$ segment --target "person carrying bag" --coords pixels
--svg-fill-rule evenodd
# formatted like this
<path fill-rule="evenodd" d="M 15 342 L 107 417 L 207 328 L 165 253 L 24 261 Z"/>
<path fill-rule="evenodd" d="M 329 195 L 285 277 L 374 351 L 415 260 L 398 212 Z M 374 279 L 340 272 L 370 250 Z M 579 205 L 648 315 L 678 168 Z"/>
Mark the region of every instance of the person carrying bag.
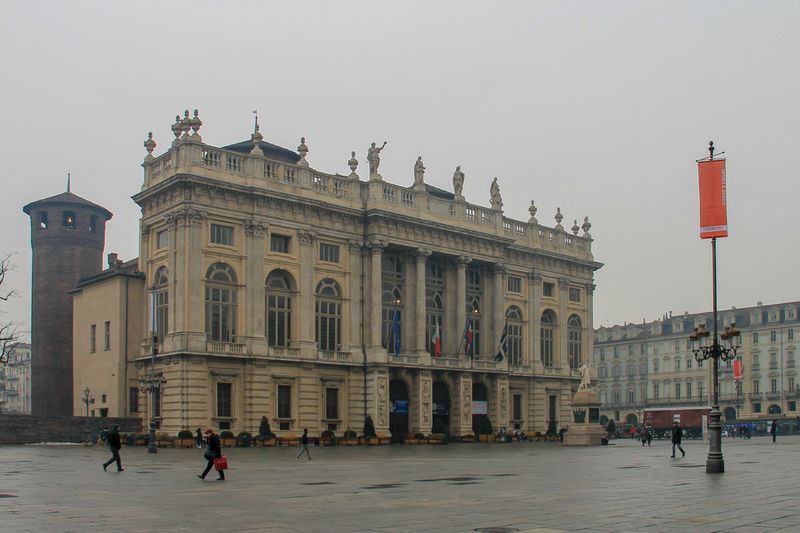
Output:
<path fill-rule="evenodd" d="M 206 467 L 202 474 L 196 476 L 201 479 L 205 479 L 205 477 L 213 466 L 217 470 L 219 475 L 218 480 L 225 480 L 224 469 L 227 468 L 227 460 L 222 456 L 219 436 L 211 429 L 207 429 L 206 433 L 207 449 L 204 454 L 204 458 L 208 461 Z M 217 467 L 218 460 L 221 466 Z"/>

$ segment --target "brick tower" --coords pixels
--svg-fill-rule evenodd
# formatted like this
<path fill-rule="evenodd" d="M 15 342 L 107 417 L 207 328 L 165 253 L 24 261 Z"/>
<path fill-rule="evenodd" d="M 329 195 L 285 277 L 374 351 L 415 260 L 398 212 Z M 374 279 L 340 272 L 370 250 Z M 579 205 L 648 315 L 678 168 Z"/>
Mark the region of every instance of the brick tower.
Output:
<path fill-rule="evenodd" d="M 80 279 L 101 271 L 105 234 L 105 224 L 113 216 L 111 212 L 70 192 L 69 185 L 67 192 L 27 204 L 23 210 L 31 219 L 32 272 L 31 321 L 31 372 L 31 408 L 34 415 L 73 415 L 73 367 L 72 363 L 73 311 L 71 291 Z"/>

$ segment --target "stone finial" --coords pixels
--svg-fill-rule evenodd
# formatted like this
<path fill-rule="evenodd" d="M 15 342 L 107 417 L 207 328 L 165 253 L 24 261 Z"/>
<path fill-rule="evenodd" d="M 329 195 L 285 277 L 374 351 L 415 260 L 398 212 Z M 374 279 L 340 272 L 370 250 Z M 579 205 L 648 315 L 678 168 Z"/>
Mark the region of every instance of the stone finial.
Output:
<path fill-rule="evenodd" d="M 588 219 L 588 216 L 586 216 L 582 225 L 581 224 L 581 229 L 583 229 L 585 238 L 586 237 L 591 237 L 589 230 L 590 230 L 592 225 L 591 224 Z"/>
<path fill-rule="evenodd" d="M 538 224 L 538 220 L 534 217 L 538 209 L 535 205 L 533 200 L 531 200 L 531 204 L 528 210 L 530 214 L 530 217 L 528 223 L 534 224 Z"/>
<path fill-rule="evenodd" d="M 300 144 L 297 149 L 298 154 L 300 155 L 300 159 L 297 164 L 299 166 L 303 166 L 308 167 L 309 165 L 306 159 L 306 156 L 309 150 L 305 142 L 305 137 L 301 137 Z"/>
<path fill-rule="evenodd" d="M 348 165 L 351 170 L 349 177 L 351 178 L 358 179 L 358 176 L 356 172 L 359 163 L 356 157 L 356 152 L 352 150 L 351 154 L 351 158 L 348 162 Z"/>
<path fill-rule="evenodd" d="M 462 194 L 465 176 L 464 172 L 460 170 L 462 169 L 460 165 L 456 167 L 453 176 L 453 185 L 454 189 L 455 199 L 459 200 L 463 200 L 464 198 Z"/>
<path fill-rule="evenodd" d="M 499 187 L 496 176 L 492 182 L 490 186 L 490 202 L 492 209 L 498 210 L 502 210 L 503 203 L 501 196 Z"/>
<path fill-rule="evenodd" d="M 173 143 L 173 145 L 177 143 L 180 137 L 182 131 L 182 127 L 180 115 L 176 115 L 175 119 L 175 123 L 171 127 L 172 132 L 175 136 Z"/>
<path fill-rule="evenodd" d="M 557 224 L 554 228 L 558 230 L 563 230 L 563 225 L 562 227 L 561 222 L 563 218 L 563 216 L 560 211 L 560 206 L 558 209 L 557 207 L 557 212 L 554 217 L 555 221 L 556 220 Z"/>
<path fill-rule="evenodd" d="M 253 147 L 250 152 L 251 155 L 257 155 L 264 156 L 263 151 L 260 146 L 261 141 L 263 140 L 263 136 L 260 132 L 260 127 L 258 123 L 258 118 L 256 113 L 254 125 L 254 131 L 251 135 L 251 142 L 253 143 Z"/>
<path fill-rule="evenodd" d="M 156 146 L 156 142 L 153 139 L 153 132 L 148 132 L 148 137 L 143 144 L 146 149 L 147 153 L 146 158 L 145 156 L 145 161 L 148 161 L 155 158 L 152 153 Z"/>
<path fill-rule="evenodd" d="M 579 227 L 577 224 L 577 220 L 575 218 L 574 223 L 574 224 L 571 229 L 574 235 L 577 235 L 580 228 Z"/>
<path fill-rule="evenodd" d="M 191 128 L 192 120 L 189 116 L 189 111 L 188 109 L 184 111 L 184 117 L 181 121 L 181 126 L 183 133 L 182 139 L 188 138 L 188 133 Z"/>
<path fill-rule="evenodd" d="M 194 116 L 190 120 L 190 124 L 192 131 L 192 139 L 200 142 L 201 138 L 199 134 L 199 130 L 203 123 L 202 122 L 198 115 L 198 110 L 194 108 Z"/>

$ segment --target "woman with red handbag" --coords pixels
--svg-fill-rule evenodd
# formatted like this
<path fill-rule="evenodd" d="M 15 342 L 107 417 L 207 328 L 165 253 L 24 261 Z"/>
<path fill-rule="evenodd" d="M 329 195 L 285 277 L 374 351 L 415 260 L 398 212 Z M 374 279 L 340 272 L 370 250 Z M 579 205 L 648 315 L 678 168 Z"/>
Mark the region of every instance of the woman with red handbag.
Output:
<path fill-rule="evenodd" d="M 208 461 L 207 465 L 203 473 L 197 476 L 201 479 L 205 479 L 206 474 L 215 466 L 215 459 L 219 459 L 222 458 L 219 436 L 215 434 L 212 429 L 207 429 L 206 433 L 207 449 L 203 456 Z M 218 470 L 219 475 L 218 480 L 225 480 L 224 469 Z"/>

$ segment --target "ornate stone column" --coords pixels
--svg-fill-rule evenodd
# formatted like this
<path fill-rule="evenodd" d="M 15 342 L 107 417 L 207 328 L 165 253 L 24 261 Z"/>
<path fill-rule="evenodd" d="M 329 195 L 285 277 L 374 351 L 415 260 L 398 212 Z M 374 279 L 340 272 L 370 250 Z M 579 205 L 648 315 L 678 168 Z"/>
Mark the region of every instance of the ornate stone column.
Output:
<path fill-rule="evenodd" d="M 371 257 L 370 266 L 369 316 L 368 322 L 370 329 L 368 348 L 368 357 L 373 361 L 381 360 L 385 362 L 386 356 L 386 351 L 382 346 L 382 338 L 381 334 L 382 320 L 381 316 L 382 304 L 382 253 L 386 246 L 386 242 L 378 240 L 373 240 L 368 245 L 368 249 Z M 383 357 L 379 357 L 382 352 Z"/>
<path fill-rule="evenodd" d="M 492 267 L 493 278 L 492 281 L 492 290 L 493 296 L 491 300 L 492 305 L 490 326 L 491 328 L 491 334 L 486 337 L 491 341 L 485 352 L 490 357 L 494 357 L 499 346 L 500 338 L 505 321 L 505 288 L 503 284 L 507 270 L 506 266 L 502 263 L 495 263 Z M 503 361 L 508 361 L 507 356 Z"/>
<path fill-rule="evenodd" d="M 265 235 L 268 224 L 257 220 L 248 219 L 243 221 L 247 259 L 246 257 L 246 298 L 247 304 L 246 335 L 250 353 L 267 353 L 267 348 L 265 329 L 265 285 L 266 275 L 264 271 L 265 241 Z"/>
<path fill-rule="evenodd" d="M 583 350 L 584 362 L 592 362 L 593 355 L 593 343 L 594 339 L 593 328 L 593 292 L 595 288 L 594 284 L 590 282 L 585 285 L 585 290 L 586 296 L 585 300 L 586 306 L 586 322 L 583 329 L 584 342 L 583 343 Z M 640 369 L 637 368 L 637 374 Z"/>
<path fill-rule="evenodd" d="M 178 268 L 187 273 L 182 281 L 178 275 L 178 283 L 183 285 L 188 301 L 182 300 L 175 305 L 185 306 L 188 311 L 188 316 L 184 322 L 187 327 L 188 349 L 199 351 L 206 351 L 205 312 L 204 280 L 206 272 L 203 271 L 203 263 L 202 250 L 205 242 L 203 229 L 205 225 L 206 213 L 193 209 L 184 209 L 182 220 L 185 225 L 185 242 L 182 247 L 186 252 L 186 266 L 178 264 Z M 239 331 L 239 316 L 237 316 L 236 332 Z M 237 294 L 237 304 L 241 296 Z"/>
<path fill-rule="evenodd" d="M 364 249 L 361 242 L 356 240 L 349 240 L 348 244 L 350 268 L 350 293 L 349 316 L 349 334 L 348 345 L 350 346 L 351 358 L 353 361 L 363 362 L 363 355 L 361 350 L 362 334 L 361 328 L 362 324 L 362 304 L 363 306 L 367 295 L 361 293 L 367 291 L 364 285 L 365 281 L 362 262 L 362 256 Z M 368 334 L 365 330 L 364 335 Z"/>
<path fill-rule="evenodd" d="M 417 406 L 418 417 L 415 424 L 410 427 L 411 433 L 417 433 L 430 434 L 432 426 L 432 376 L 430 370 L 421 370 L 417 377 L 418 381 L 417 394 L 412 403 Z"/>
<path fill-rule="evenodd" d="M 427 353 L 426 325 L 425 321 L 426 317 L 425 276 L 426 261 L 431 254 L 430 250 L 419 248 L 412 253 L 415 259 L 415 300 L 414 304 L 415 316 L 415 336 L 414 349 L 421 354 Z"/>
<path fill-rule="evenodd" d="M 451 417 L 457 417 L 452 425 L 457 435 L 461 436 L 472 433 L 472 382 L 471 375 L 466 372 L 460 372 L 456 381 L 458 387 L 454 395 L 454 405 L 451 406 Z"/>
<path fill-rule="evenodd" d="M 558 359 L 554 363 L 555 368 L 569 369 L 569 364 L 567 350 L 568 330 L 567 326 L 568 316 L 567 304 L 568 298 L 569 281 L 565 278 L 560 278 L 558 282 L 559 294 L 559 308 L 558 331 L 558 349 L 556 355 Z"/>
<path fill-rule="evenodd" d="M 317 236 L 315 232 L 307 231 L 298 231 L 298 239 L 300 243 L 300 330 L 299 346 L 302 358 L 316 358 L 316 352 L 318 348 L 316 344 L 314 328 L 314 300 L 313 273 L 315 261 L 313 252 L 315 240 Z"/>
<path fill-rule="evenodd" d="M 541 364 L 540 343 L 540 332 L 541 313 L 540 304 L 542 284 L 542 280 L 541 276 L 532 271 L 528 274 L 530 307 L 529 312 L 529 350 L 527 350 L 529 361 L 532 367 L 536 367 L 537 361 Z"/>
<path fill-rule="evenodd" d="M 460 343 L 461 337 L 464 333 L 463 329 L 466 323 L 466 278 L 465 271 L 472 259 L 466 256 L 459 256 L 454 259 L 454 263 L 456 267 L 455 305 L 455 312 L 456 322 L 455 326 L 448 336 L 449 340 L 448 345 L 457 349 Z M 471 415 L 471 407 L 470 409 L 470 417 Z"/>

